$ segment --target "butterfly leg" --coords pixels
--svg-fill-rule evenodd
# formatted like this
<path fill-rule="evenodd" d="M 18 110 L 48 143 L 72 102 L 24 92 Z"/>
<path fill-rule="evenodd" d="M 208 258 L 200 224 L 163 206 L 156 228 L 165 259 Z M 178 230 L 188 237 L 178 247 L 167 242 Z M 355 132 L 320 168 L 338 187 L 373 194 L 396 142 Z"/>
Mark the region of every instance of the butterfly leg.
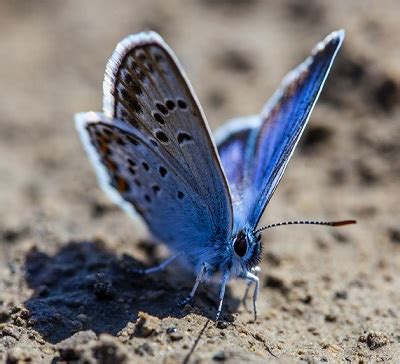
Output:
<path fill-rule="evenodd" d="M 246 311 L 249 311 L 247 305 L 247 300 L 250 289 L 250 287 L 254 281 L 247 278 L 247 276 L 246 274 L 240 277 L 244 279 L 248 282 L 247 283 L 245 293 L 242 299 L 242 303 Z M 258 266 L 251 268 L 251 273 L 252 273 L 257 276 L 260 271 L 260 267 Z"/>
<path fill-rule="evenodd" d="M 219 303 L 217 312 L 216 316 L 215 321 L 218 321 L 219 318 L 222 310 L 222 306 L 225 293 L 225 289 L 229 276 L 228 271 L 224 272 L 221 283 L 221 287 L 219 297 Z"/>
<path fill-rule="evenodd" d="M 257 308 L 256 304 L 258 296 L 259 290 L 259 279 L 256 274 L 254 274 L 249 271 L 245 273 L 245 278 L 250 281 L 250 285 L 253 281 L 255 284 L 255 286 L 253 294 L 253 307 L 254 317 L 254 321 L 256 321 L 257 317 Z"/>
<path fill-rule="evenodd" d="M 206 265 L 207 264 L 203 263 L 201 268 L 198 274 L 197 275 L 195 283 L 189 295 L 180 301 L 178 304 L 179 307 L 182 307 L 189 303 L 192 299 L 193 298 L 198 287 L 201 282 L 205 272 L 206 272 Z"/>
<path fill-rule="evenodd" d="M 149 274 L 161 271 L 162 270 L 179 256 L 182 254 L 180 253 L 173 255 L 163 261 L 159 264 L 155 266 L 148 268 L 133 268 L 129 269 L 129 272 L 134 273 L 141 274 L 146 275 L 144 274 Z"/>
<path fill-rule="evenodd" d="M 252 281 L 247 281 L 246 285 L 246 289 L 243 297 L 241 301 L 246 311 L 249 311 L 249 309 L 247 305 L 247 300 L 250 289 L 250 287 L 252 283 Z"/>

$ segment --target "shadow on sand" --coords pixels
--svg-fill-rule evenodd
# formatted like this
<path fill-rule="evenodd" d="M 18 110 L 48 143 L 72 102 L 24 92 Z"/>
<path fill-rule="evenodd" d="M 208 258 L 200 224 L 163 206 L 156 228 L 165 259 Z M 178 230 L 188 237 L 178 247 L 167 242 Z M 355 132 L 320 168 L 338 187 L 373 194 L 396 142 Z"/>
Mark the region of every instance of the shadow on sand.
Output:
<path fill-rule="evenodd" d="M 168 272 L 145 276 L 130 274 L 127 268 L 141 266 L 134 259 L 126 255 L 119 257 L 105 248 L 103 242 L 71 242 L 59 250 L 53 257 L 34 249 L 26 257 L 25 271 L 27 283 L 35 292 L 25 303 L 30 312 L 30 323 L 48 342 L 57 343 L 82 330 L 93 330 L 96 334 L 105 333 L 115 335 L 130 322 L 136 322 L 139 310 L 161 318 L 168 316 L 183 317 L 194 309 L 189 305 L 183 310 L 177 307 L 178 301 L 189 292 L 194 278 L 186 273 L 187 279 L 182 280 L 182 271 L 171 267 Z M 211 319 L 215 314 L 217 293 L 215 288 L 210 291 L 210 286 L 206 285 L 197 294 L 192 304 L 196 311 Z M 225 297 L 225 320 L 233 319 L 227 312 L 227 308 L 235 312 L 239 304 L 239 300 L 232 298 L 228 288 Z"/>

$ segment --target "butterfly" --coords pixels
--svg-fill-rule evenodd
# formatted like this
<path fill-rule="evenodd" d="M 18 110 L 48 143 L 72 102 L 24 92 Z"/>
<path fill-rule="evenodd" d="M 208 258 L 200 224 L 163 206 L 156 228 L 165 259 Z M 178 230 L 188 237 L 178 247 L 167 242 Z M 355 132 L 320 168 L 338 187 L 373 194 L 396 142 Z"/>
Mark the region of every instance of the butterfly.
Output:
<path fill-rule="evenodd" d="M 310 56 L 286 76 L 278 89 L 258 115 L 239 118 L 227 123 L 218 131 L 214 142 L 202 108 L 180 64 L 171 49 L 157 33 L 149 31 L 129 36 L 118 44 L 107 65 L 103 85 L 103 113 L 89 112 L 75 114 L 75 124 L 84 147 L 93 165 L 101 188 L 132 217 L 141 217 L 156 240 L 165 243 L 174 254 L 158 266 L 142 270 L 142 274 L 162 270 L 177 257 L 182 257 L 196 274 L 196 281 L 191 292 L 180 304 L 185 305 L 192 299 L 200 282 L 212 279 L 220 280 L 220 289 L 216 321 L 221 313 L 226 284 L 230 279 L 241 278 L 248 282 L 247 294 L 250 284 L 254 283 L 253 306 L 255 318 L 257 313 L 256 305 L 259 288 L 258 267 L 262 250 L 261 231 L 274 226 L 304 223 L 338 226 L 355 222 L 351 220 L 332 222 L 296 221 L 274 224 L 256 229 L 260 219 L 282 176 L 309 118 L 344 37 L 344 30 L 339 30 L 330 34 L 314 48 Z"/>

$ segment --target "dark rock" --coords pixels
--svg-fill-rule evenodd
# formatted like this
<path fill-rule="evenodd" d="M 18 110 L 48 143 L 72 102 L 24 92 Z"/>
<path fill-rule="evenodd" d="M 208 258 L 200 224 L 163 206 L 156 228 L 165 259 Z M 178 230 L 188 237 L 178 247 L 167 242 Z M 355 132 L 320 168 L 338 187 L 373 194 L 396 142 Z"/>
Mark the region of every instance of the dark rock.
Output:
<path fill-rule="evenodd" d="M 335 298 L 337 299 L 341 299 L 346 300 L 348 296 L 347 291 L 343 290 L 340 290 L 335 292 Z"/>
<path fill-rule="evenodd" d="M 95 282 L 93 287 L 96 297 L 101 300 L 108 300 L 114 297 L 116 293 L 111 281 L 107 278 L 105 274 L 99 272 L 96 276 L 96 282 Z"/>
<path fill-rule="evenodd" d="M 141 345 L 140 345 L 134 350 L 137 355 L 141 356 L 145 356 L 146 354 L 150 355 L 154 355 L 154 351 L 150 345 L 151 344 L 145 343 Z"/>
<path fill-rule="evenodd" d="M 337 321 L 337 317 L 336 315 L 332 313 L 329 313 L 325 315 L 325 321 L 331 323 L 333 323 Z"/>
<path fill-rule="evenodd" d="M 363 343 L 366 343 L 370 350 L 374 350 L 384 346 L 388 344 L 389 343 L 389 339 L 387 335 L 381 332 L 372 331 L 368 331 L 359 337 L 359 341 Z"/>
<path fill-rule="evenodd" d="M 213 355 L 213 360 L 218 362 L 222 362 L 226 360 L 227 359 L 226 354 L 222 351 L 218 352 Z"/>
<path fill-rule="evenodd" d="M 8 321 L 11 316 L 9 310 L 3 307 L 0 307 L 0 323 L 3 323 Z"/>
<path fill-rule="evenodd" d="M 389 231 L 389 238 L 391 242 L 396 244 L 400 244 L 400 229 L 392 228 L 390 228 Z"/>

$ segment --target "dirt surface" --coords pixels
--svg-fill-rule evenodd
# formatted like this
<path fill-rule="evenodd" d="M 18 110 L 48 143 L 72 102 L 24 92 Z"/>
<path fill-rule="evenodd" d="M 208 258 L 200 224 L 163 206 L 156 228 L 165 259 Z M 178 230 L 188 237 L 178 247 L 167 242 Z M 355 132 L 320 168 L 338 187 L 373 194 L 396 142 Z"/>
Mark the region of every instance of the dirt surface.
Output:
<path fill-rule="evenodd" d="M 398 362 L 400 358 L 400 191 L 399 187 L 400 165 L 400 90 L 399 3 L 395 1 L 227 1 L 117 1 L 51 1 L 0 1 L 0 154 L 0 363 L 45 363 L 65 361 L 113 363 L 294 362 L 301 360 L 312 362 Z M 128 267 L 154 265 L 168 254 L 164 247 L 151 244 L 142 225 L 132 222 L 99 191 L 93 172 L 79 142 L 71 119 L 76 111 L 101 110 L 102 80 L 105 64 L 118 41 L 126 35 L 148 29 L 159 31 L 177 54 L 189 76 L 213 129 L 230 117 L 258 112 L 286 72 L 306 57 L 313 46 L 330 31 L 345 27 L 346 39 L 305 134 L 263 218 L 263 223 L 302 218 L 356 218 L 359 225 L 341 229 L 304 226 L 277 229 L 265 232 L 258 319 L 256 323 L 240 303 L 245 283 L 232 281 L 226 296 L 222 324 L 213 324 L 217 299 L 216 286 L 202 286 L 193 303 L 180 310 L 176 303 L 189 292 L 194 279 L 174 264 L 161 274 L 143 277 L 128 272 Z"/>

